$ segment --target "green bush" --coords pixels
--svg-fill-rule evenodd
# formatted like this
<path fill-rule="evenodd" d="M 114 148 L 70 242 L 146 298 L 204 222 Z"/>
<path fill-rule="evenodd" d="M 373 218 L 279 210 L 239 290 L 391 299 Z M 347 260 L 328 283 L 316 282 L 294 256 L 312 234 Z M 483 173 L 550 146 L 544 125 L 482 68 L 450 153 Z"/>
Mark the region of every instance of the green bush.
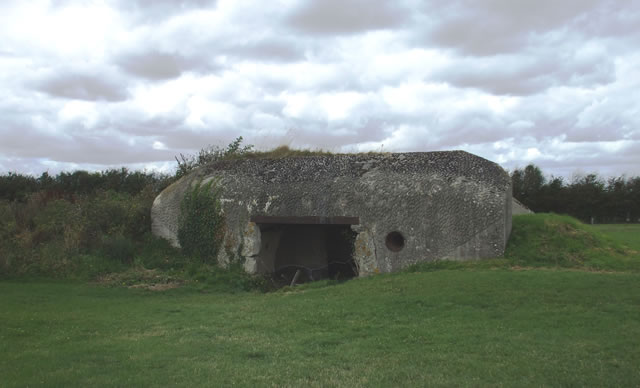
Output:
<path fill-rule="evenodd" d="M 125 220 L 124 229 L 125 235 L 137 241 L 143 240 L 144 236 L 151 232 L 151 208 L 156 195 L 151 186 L 148 186 L 130 199 L 127 209 L 127 215 Z"/>
<path fill-rule="evenodd" d="M 132 264 L 135 253 L 135 246 L 132 241 L 121 234 L 120 233 L 109 236 L 102 236 L 102 251 L 106 257 L 114 261 L 118 261 L 125 264 Z"/>
<path fill-rule="evenodd" d="M 65 229 L 79 221 L 79 207 L 66 200 L 57 199 L 47 203 L 33 218 L 34 228 L 40 235 L 40 242 L 44 242 L 63 237 Z"/>
<path fill-rule="evenodd" d="M 90 273 L 94 270 L 85 270 L 79 257 L 92 257 L 92 261 L 101 260 L 107 262 L 101 268 L 119 268 L 123 265 L 131 265 L 137 252 L 142 250 L 146 238 L 150 233 L 150 208 L 155 194 L 152 186 L 148 187 L 133 195 L 125 192 L 107 191 L 99 191 L 86 195 L 70 197 L 60 197 L 44 191 L 29 194 L 23 202 L 1 200 L 0 205 L 0 268 L 5 276 L 40 275 L 56 277 L 75 276 L 75 272 Z"/>
<path fill-rule="evenodd" d="M 201 149 L 197 155 L 186 155 L 180 154 L 180 159 L 175 158 L 178 164 L 176 174 L 176 179 L 186 175 L 190 172 L 199 167 L 221 160 L 238 158 L 254 154 L 253 145 L 242 146 L 243 138 L 240 136 L 233 141 L 225 148 L 221 148 L 217 146 L 209 146 Z"/>
<path fill-rule="evenodd" d="M 155 197 L 173 178 L 138 172 L 130 172 L 124 168 L 100 173 L 81 171 L 70 173 L 62 172 L 54 178 L 45 173 L 39 178 L 14 174 L 0 175 L 0 277 L 26 276 L 81 277 L 126 269 L 135 263 L 156 268 L 182 268 L 184 259 L 182 255 L 151 237 L 150 210 Z"/>
<path fill-rule="evenodd" d="M 224 233 L 224 219 L 220 202 L 221 188 L 217 183 L 212 180 L 206 183 L 198 182 L 186 193 L 181 203 L 181 214 L 179 219 L 178 238 L 184 253 L 206 263 L 217 264 L 217 256 L 221 246 Z"/>
<path fill-rule="evenodd" d="M 127 220 L 131 196 L 127 194 L 108 191 L 98 193 L 97 195 L 85 198 L 82 202 L 82 210 L 83 222 L 88 239 L 93 241 L 87 241 L 89 246 L 99 243 L 99 239 L 103 233 L 109 235 L 124 231 L 124 226 Z"/>
<path fill-rule="evenodd" d="M 10 202 L 5 200 L 0 200 L 0 274 L 8 272 L 10 267 L 15 250 L 15 241 L 16 227 Z"/>
<path fill-rule="evenodd" d="M 145 235 L 144 240 L 141 242 L 139 251 L 135 259 L 137 263 L 148 269 L 159 269 L 163 270 L 180 269 L 184 268 L 189 260 L 177 249 L 173 248 L 167 240 L 154 236 L 149 233 Z"/>
<path fill-rule="evenodd" d="M 82 229 L 80 237 L 81 245 L 86 251 L 101 246 L 102 236 L 122 235 L 135 242 L 141 241 L 150 231 L 150 208 L 155 196 L 150 187 L 135 195 L 111 191 L 100 192 L 94 195 L 84 198 L 81 202 L 80 206 L 82 210 Z"/>

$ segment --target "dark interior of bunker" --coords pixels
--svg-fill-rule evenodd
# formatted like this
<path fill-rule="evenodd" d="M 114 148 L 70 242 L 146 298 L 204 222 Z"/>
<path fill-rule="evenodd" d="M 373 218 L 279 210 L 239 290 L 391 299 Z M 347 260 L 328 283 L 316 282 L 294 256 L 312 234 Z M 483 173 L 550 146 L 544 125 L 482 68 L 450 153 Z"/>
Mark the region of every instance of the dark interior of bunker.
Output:
<path fill-rule="evenodd" d="M 346 280 L 358 276 L 357 268 L 353 259 L 354 240 L 357 234 L 351 230 L 350 224 L 324 224 L 270 223 L 258 223 L 261 234 L 261 248 L 258 263 L 258 272 L 271 275 L 275 283 L 279 285 L 291 285 L 324 279 Z"/>

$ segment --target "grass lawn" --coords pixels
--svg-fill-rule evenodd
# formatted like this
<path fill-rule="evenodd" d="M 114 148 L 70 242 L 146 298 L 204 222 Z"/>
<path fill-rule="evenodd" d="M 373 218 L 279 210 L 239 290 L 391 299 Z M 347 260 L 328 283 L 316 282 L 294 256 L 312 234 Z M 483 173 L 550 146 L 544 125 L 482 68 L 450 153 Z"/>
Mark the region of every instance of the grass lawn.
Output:
<path fill-rule="evenodd" d="M 640 251 L 640 224 L 603 224 L 601 225 L 593 225 L 592 228 L 608 236 L 618 242 L 625 245 L 634 250 Z"/>
<path fill-rule="evenodd" d="M 445 386 L 494 385 L 517 386 L 635 386 L 640 380 L 640 273 L 598 273 L 569 270 L 534 270 L 482 269 L 381 275 L 327 287 L 303 287 L 294 291 L 265 294 L 203 294 L 187 288 L 158 292 L 59 282 L 0 282 L 0 373 L 3 386 L 312 386 Z"/>

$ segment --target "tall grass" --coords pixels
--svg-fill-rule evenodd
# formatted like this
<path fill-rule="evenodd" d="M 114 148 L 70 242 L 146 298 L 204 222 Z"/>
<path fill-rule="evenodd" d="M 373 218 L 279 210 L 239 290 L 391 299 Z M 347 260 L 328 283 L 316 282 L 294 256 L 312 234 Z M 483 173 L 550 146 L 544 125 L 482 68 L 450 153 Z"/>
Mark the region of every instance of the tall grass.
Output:
<path fill-rule="evenodd" d="M 192 250 L 182 251 L 171 247 L 168 242 L 151 234 L 150 209 L 156 193 L 150 186 L 136 194 L 112 191 L 98 191 L 87 195 L 61 198 L 48 196 L 46 192 L 37 192 L 27 195 L 24 202 L 0 200 L 0 278 L 21 278 L 36 277 L 98 280 L 106 284 L 116 284 L 130 286 L 154 286 L 164 282 L 179 284 L 189 282 L 202 291 L 225 291 L 232 292 L 273 288 L 264 278 L 249 275 L 236 263 L 225 269 L 215 265 L 215 252 L 220 246 L 198 245 L 198 241 L 210 241 L 199 234 L 189 236 L 196 239 Z M 191 221 L 205 220 L 208 226 L 219 228 L 220 217 L 198 218 L 203 215 L 202 203 L 215 205 L 212 210 L 216 215 L 216 197 L 209 197 L 210 191 L 204 190 L 194 197 Z M 207 229 L 200 232 L 207 233 L 212 230 Z"/>
<path fill-rule="evenodd" d="M 106 271 L 118 271 L 132 264 L 137 256 L 143 253 L 150 257 L 159 253 L 174 254 L 165 244 L 150 237 L 150 207 L 156 193 L 149 188 L 133 195 L 126 193 L 110 191 L 100 191 L 92 194 L 70 198 L 50 198 L 43 192 L 30 193 L 24 202 L 16 201 L 0 201 L 0 216 L 2 220 L 0 230 L 0 260 L 1 276 L 18 276 L 33 275 L 57 277 L 94 276 Z M 144 262 L 147 256 L 139 257 Z"/>

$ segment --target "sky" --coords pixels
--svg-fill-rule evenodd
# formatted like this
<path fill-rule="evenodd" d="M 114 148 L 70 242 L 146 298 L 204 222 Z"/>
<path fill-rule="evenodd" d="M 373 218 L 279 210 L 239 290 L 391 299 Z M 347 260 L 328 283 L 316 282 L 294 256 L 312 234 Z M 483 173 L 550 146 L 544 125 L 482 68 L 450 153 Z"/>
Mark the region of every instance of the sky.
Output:
<path fill-rule="evenodd" d="M 606 176 L 640 176 L 640 1 L 636 0 L 376 0 L 84 0 L 1 0 L 0 5 L 0 174 L 12 171 L 37 175 L 78 169 L 99 170 L 123 166 L 149 171 L 174 172 L 177 154 L 193 154 L 210 145 L 224 146 L 239 136 L 260 150 L 282 145 L 339 152 L 383 151 L 392 152 L 464 150 L 486 158 L 510 170 L 533 162 L 548 175 L 570 177 L 593 172 Z"/>

